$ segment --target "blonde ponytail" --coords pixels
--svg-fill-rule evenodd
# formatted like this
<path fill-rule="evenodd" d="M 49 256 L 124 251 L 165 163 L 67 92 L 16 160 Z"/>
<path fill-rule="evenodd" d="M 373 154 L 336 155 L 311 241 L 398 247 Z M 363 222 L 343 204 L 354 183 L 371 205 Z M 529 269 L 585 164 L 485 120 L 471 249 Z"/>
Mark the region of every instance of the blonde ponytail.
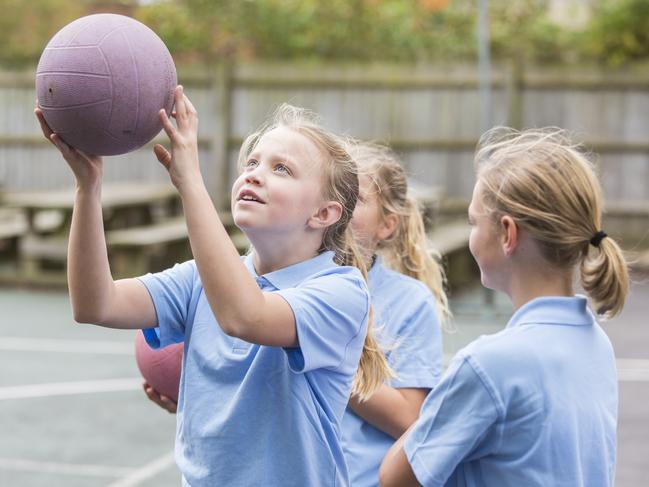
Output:
<path fill-rule="evenodd" d="M 435 298 L 438 319 L 443 328 L 448 328 L 452 316 L 445 291 L 446 277 L 441 262 L 441 257 L 439 253 L 429 246 L 422 217 L 422 213 L 413 198 L 409 196 L 405 199 L 404 211 L 400 216 L 400 222 L 392 237 L 381 245 L 386 264 L 393 269 L 422 282 L 428 287 Z"/>
<path fill-rule="evenodd" d="M 396 376 L 389 365 L 384 352 L 374 337 L 374 329 L 373 310 L 370 305 L 367 332 L 358 368 L 352 383 L 352 394 L 356 395 L 362 401 L 366 400 L 386 381 Z M 360 269 L 365 279 L 367 280 L 367 268 L 365 260 L 351 232 L 351 228 L 347 227 L 345 234 L 345 245 L 347 260 L 344 264 L 354 266 Z"/>
<path fill-rule="evenodd" d="M 590 245 L 584 256 L 580 266 L 581 281 L 584 289 L 591 298 L 597 313 L 607 318 L 617 315 L 622 310 L 628 291 L 629 283 L 627 266 L 620 248 L 613 239 L 606 237 L 601 241 L 597 247 Z"/>
<path fill-rule="evenodd" d="M 580 148 L 571 143 L 563 130 L 552 128 L 519 132 L 511 129 L 499 127 L 488 132 L 482 137 L 476 154 L 477 178 L 481 186 L 482 202 L 494 221 L 498 221 L 502 215 L 509 215 L 535 239 L 546 261 L 557 269 L 571 269 L 579 263 L 582 287 L 592 300 L 596 312 L 607 319 L 622 311 L 629 287 L 627 265 L 618 244 L 610 237 L 593 239 L 601 236 L 601 188 L 592 164 Z"/>

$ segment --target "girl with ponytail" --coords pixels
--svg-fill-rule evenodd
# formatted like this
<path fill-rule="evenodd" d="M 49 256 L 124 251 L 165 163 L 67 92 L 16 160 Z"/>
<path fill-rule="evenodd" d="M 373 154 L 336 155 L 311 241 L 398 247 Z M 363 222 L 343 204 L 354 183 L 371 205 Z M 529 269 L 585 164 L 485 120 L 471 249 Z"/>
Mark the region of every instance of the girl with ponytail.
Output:
<path fill-rule="evenodd" d="M 496 128 L 484 135 L 476 155 L 477 179 L 469 209 L 469 221 L 471 225 L 470 249 L 479 266 L 484 286 L 508 294 L 516 311 L 502 332 L 480 338 L 456 354 L 440 382 L 423 404 L 419 421 L 388 451 L 381 468 L 381 481 L 384 486 L 433 485 L 502 486 L 539 485 L 613 486 L 615 473 L 617 406 L 618 397 L 615 358 L 611 344 L 595 317 L 610 318 L 622 310 L 628 289 L 628 272 L 620 248 L 601 226 L 602 195 L 592 164 L 582 150 L 570 142 L 561 129 L 517 131 Z M 580 286 L 587 296 L 574 293 Z"/>
<path fill-rule="evenodd" d="M 240 173 L 232 188 L 232 216 L 252 244 L 252 250 L 243 260 L 230 240 L 203 182 L 198 156 L 196 111 L 180 86 L 175 93 L 174 125 L 161 110 L 160 118 L 171 145 L 171 152 L 157 144 L 154 151 L 181 197 L 194 259 L 161 272 L 117 281 L 112 280 L 102 223 L 101 196 L 102 159 L 70 148 L 47 125 L 39 109 L 35 110 L 45 136 L 58 148 L 76 175 L 77 188 L 68 255 L 68 279 L 75 320 L 115 328 L 142 328 L 146 339 L 153 348 L 183 342 L 182 371 L 177 408 L 176 460 L 185 485 L 194 487 L 233 486 L 348 486 L 349 480 L 340 440 L 340 423 L 351 392 L 365 400 L 391 375 L 388 365 L 371 332 L 369 295 L 365 279 L 365 264 L 348 228 L 359 193 L 358 169 L 341 138 L 321 127 L 311 112 L 284 104 L 268 124 L 245 140 L 240 152 Z"/>
<path fill-rule="evenodd" d="M 354 235 L 368 268 L 368 280 L 374 313 L 373 317 L 377 336 L 387 352 L 388 362 L 396 377 L 382 383 L 376 392 L 366 400 L 353 394 L 343 419 L 342 430 L 343 447 L 349 469 L 351 485 L 361 487 L 378 486 L 380 463 L 390 446 L 418 417 L 419 409 L 427 394 L 436 384 L 442 369 L 442 340 L 440 323 L 446 322 L 450 313 L 444 289 L 444 276 L 442 268 L 429 249 L 419 208 L 408 192 L 406 174 L 394 153 L 384 146 L 362 142 L 353 142 L 349 150 L 359 167 L 360 177 L 360 194 L 351 223 Z"/>

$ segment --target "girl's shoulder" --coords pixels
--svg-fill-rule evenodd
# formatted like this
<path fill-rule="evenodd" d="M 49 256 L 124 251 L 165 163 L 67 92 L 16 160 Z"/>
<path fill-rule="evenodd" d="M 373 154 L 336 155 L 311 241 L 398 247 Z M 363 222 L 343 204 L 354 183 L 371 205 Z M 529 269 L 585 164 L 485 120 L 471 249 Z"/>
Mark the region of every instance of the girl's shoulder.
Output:
<path fill-rule="evenodd" d="M 409 301 L 418 300 L 427 300 L 433 298 L 431 291 L 424 283 L 416 279 L 386 267 L 379 262 L 377 262 L 370 271 L 368 278 L 371 289 L 376 292 L 387 292 L 401 296 L 407 296 Z"/>
<path fill-rule="evenodd" d="M 321 269 L 306 277 L 305 282 L 321 279 L 344 281 L 347 281 L 356 284 L 361 285 L 362 288 L 367 288 L 366 281 L 361 272 L 357 267 L 344 265 L 338 265 L 334 264 L 329 267 Z"/>

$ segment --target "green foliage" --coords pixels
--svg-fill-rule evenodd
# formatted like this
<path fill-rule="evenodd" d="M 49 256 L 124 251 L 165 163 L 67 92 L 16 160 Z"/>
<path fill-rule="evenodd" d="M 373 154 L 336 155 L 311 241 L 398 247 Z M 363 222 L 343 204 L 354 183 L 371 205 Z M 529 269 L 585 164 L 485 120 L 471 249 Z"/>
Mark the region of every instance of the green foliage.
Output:
<path fill-rule="evenodd" d="M 201 51 L 204 58 L 231 57 L 270 59 L 307 59 L 411 61 L 445 58 L 450 59 L 474 54 L 474 19 L 466 5 L 473 3 L 468 0 L 456 0 L 451 8 L 433 12 L 423 4 L 409 0 L 185 0 L 176 2 L 160 2 L 140 9 L 137 15 L 154 21 L 153 27 L 175 51 L 176 45 L 165 34 L 164 25 L 155 23 L 155 18 L 163 20 L 163 16 L 151 16 L 147 12 L 171 5 L 190 13 L 196 29 L 207 34 L 209 40 Z"/>
<path fill-rule="evenodd" d="M 78 2 L 70 2 L 66 0 L 31 0 L 27 2 L 20 0 L 0 0 L 0 54 L 0 64 L 11 66 L 21 66 L 35 63 L 39 58 L 42 50 L 49 40 L 61 27 L 83 14 L 83 9 Z"/>
<path fill-rule="evenodd" d="M 618 65 L 632 61 L 649 59 L 649 0 L 604 0 L 583 36 L 584 51 L 585 55 L 610 65 Z"/>
<path fill-rule="evenodd" d="M 490 14 L 491 22 L 492 50 L 496 58 L 510 58 L 538 62 L 561 62 L 569 51 L 568 44 L 569 33 L 553 22 L 547 16 L 547 2 L 542 0 L 492 0 Z"/>
<path fill-rule="evenodd" d="M 162 0 L 143 2 L 132 0 L 112 0 L 112 5 L 128 11 L 156 31 L 169 47 L 177 61 L 210 61 L 227 58 L 272 60 L 315 59 L 368 62 L 429 62 L 455 60 L 476 60 L 476 38 L 477 0 Z M 565 28 L 547 18 L 548 0 L 490 0 L 490 29 L 494 59 L 514 58 L 538 63 L 589 60 L 615 65 L 649 58 L 649 0 L 593 0 L 593 15 L 588 25 L 578 32 Z M 0 0 L 0 66 L 34 65 L 50 37 L 60 28 L 75 18 L 87 14 L 98 5 L 110 12 L 111 0 Z"/>

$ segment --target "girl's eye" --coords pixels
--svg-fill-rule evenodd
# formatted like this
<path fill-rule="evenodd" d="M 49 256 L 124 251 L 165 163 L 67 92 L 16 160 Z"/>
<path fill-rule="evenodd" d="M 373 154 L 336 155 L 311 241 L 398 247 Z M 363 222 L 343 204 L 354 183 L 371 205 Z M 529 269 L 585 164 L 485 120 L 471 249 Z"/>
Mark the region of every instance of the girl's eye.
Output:
<path fill-rule="evenodd" d="M 253 168 L 257 166 L 259 164 L 257 160 L 251 159 L 245 163 L 245 167 L 248 168 Z"/>
<path fill-rule="evenodd" d="M 278 164 L 275 168 L 276 171 L 281 173 L 290 174 L 290 172 L 286 166 L 282 164 Z"/>

